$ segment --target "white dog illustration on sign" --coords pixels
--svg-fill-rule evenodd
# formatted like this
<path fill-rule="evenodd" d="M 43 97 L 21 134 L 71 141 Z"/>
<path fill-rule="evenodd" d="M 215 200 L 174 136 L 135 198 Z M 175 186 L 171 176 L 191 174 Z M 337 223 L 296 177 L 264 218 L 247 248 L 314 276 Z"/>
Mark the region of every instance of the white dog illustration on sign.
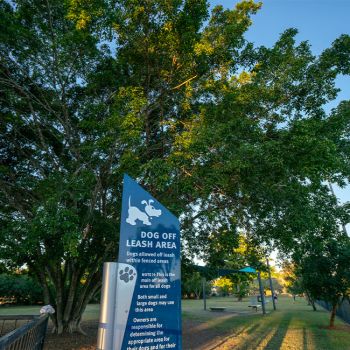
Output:
<path fill-rule="evenodd" d="M 145 204 L 145 212 L 141 211 L 140 209 L 135 206 L 131 206 L 131 196 L 129 196 L 129 200 L 128 217 L 125 221 L 131 225 L 136 225 L 136 220 L 140 220 L 145 225 L 151 225 L 151 221 L 152 217 L 158 217 L 161 215 L 162 211 L 159 209 L 155 209 L 153 205 L 151 203 L 155 202 L 153 200 L 149 200 L 148 202 L 145 200 L 142 201 L 141 204 Z"/>

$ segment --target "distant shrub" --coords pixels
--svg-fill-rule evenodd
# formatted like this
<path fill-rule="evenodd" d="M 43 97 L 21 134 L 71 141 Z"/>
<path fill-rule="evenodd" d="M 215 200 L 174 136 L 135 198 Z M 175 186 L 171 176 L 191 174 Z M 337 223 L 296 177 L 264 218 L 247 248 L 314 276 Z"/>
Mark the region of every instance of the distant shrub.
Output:
<path fill-rule="evenodd" d="M 27 275 L 17 274 L 0 274 L 0 303 L 5 303 L 35 304 L 43 301 L 43 292 L 41 287 L 37 281 Z"/>

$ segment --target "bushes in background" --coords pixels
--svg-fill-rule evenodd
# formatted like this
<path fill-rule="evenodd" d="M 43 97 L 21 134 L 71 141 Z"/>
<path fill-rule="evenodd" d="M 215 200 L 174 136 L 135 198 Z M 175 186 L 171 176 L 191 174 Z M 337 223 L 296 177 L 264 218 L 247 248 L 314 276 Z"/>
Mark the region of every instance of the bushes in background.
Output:
<path fill-rule="evenodd" d="M 42 289 L 38 282 L 31 277 L 27 275 L 19 274 L 4 274 L 0 274 L 0 304 L 14 303 L 25 304 L 34 304 L 38 303 L 43 302 L 43 294 Z"/>

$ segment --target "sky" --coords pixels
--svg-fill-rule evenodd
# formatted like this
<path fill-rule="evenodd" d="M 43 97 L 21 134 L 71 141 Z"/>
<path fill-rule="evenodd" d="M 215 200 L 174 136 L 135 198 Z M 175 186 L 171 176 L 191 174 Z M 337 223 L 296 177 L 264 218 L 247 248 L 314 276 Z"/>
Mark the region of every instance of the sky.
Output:
<path fill-rule="evenodd" d="M 296 39 L 300 41 L 306 40 L 310 43 L 312 51 L 315 55 L 319 54 L 325 49 L 331 46 L 332 42 L 342 34 L 350 34 L 350 0 L 265 0 L 259 12 L 252 17 L 253 24 L 247 32 L 245 36 L 249 41 L 254 42 L 256 46 L 264 45 L 270 48 L 277 41 L 281 33 L 290 28 L 296 28 L 299 32 Z M 337 99 L 325 106 L 325 110 L 329 111 L 338 105 L 339 101 L 350 99 L 350 76 L 342 76 L 337 79 L 337 87 L 341 89 Z M 341 203 L 350 201 L 350 185 L 343 189 L 335 185 L 334 188 L 335 193 Z M 238 1 L 234 0 L 209 0 L 212 7 L 220 4 L 227 8 L 233 8 Z M 350 234 L 350 225 L 347 224 L 348 234 Z"/>

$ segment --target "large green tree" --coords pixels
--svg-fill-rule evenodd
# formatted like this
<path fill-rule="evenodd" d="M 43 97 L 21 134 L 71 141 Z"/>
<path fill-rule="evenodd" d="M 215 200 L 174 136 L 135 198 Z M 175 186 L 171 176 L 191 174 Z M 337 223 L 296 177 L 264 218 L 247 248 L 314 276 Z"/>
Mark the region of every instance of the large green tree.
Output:
<path fill-rule="evenodd" d="M 217 254 L 239 229 L 245 229 L 259 239 L 280 241 L 287 247 L 303 234 L 302 225 L 297 230 L 291 225 L 307 203 L 319 193 L 327 201 L 324 179 L 342 184 L 349 175 L 349 113 L 346 101 L 328 117 L 321 106 L 336 96 L 334 81 L 338 73 L 349 74 L 350 37 L 342 36 L 318 58 L 313 56 L 307 43 L 295 43 L 296 30 L 287 30 L 272 48 L 255 48 L 244 40 L 244 34 L 260 4 L 250 0 L 239 2 L 232 11 L 218 6 L 209 14 L 206 0 L 109 0 L 92 1 L 26 0 L 0 1 L 0 155 L 0 183 L 1 259 L 18 266 L 25 264 L 37 275 L 44 289 L 45 300 L 57 308 L 54 320 L 57 332 L 79 330 L 82 312 L 93 295 L 100 288 L 102 261 L 116 258 L 122 174 L 127 171 L 182 219 L 185 251 L 192 251 L 212 243 L 216 232 L 222 232 L 218 249 L 207 249 L 207 256 Z"/>
<path fill-rule="evenodd" d="M 349 74 L 349 60 L 350 38 L 344 35 L 335 41 L 333 47 L 318 57 L 314 57 L 307 42 L 297 44 L 295 40 L 296 30 L 289 30 L 282 34 L 277 43 L 270 49 L 263 47 L 255 49 L 249 44 L 241 51 L 239 57 L 245 70 L 238 74 L 235 65 L 237 61 L 232 58 L 230 75 L 224 79 L 213 78 L 207 85 L 212 84 L 210 103 L 200 105 L 200 113 L 194 115 L 187 132 L 193 137 L 187 142 L 184 133 L 179 153 L 186 161 L 184 168 L 189 175 L 187 179 L 196 190 L 199 198 L 195 216 L 190 212 L 187 220 L 195 225 L 187 225 L 192 231 L 193 243 L 199 237 L 207 237 L 208 227 L 242 227 L 248 232 L 253 232 L 263 241 L 276 240 L 287 249 L 291 248 L 308 227 L 310 218 L 306 209 L 313 210 L 313 217 L 325 216 L 329 201 L 334 201 L 325 181 L 330 180 L 342 185 L 349 176 L 349 102 L 342 103 L 327 116 L 322 105 L 336 96 L 337 90 L 334 85 L 334 80 L 338 73 Z M 338 209 L 339 219 L 348 222 L 346 208 L 333 203 Z"/>
<path fill-rule="evenodd" d="M 350 240 L 342 235 L 335 236 L 330 238 L 321 237 L 312 240 L 312 244 L 309 244 L 307 249 L 302 255 L 294 254 L 298 259 L 296 273 L 297 271 L 298 280 L 302 288 L 308 295 L 312 301 L 319 300 L 328 302 L 331 307 L 330 320 L 329 326 L 333 328 L 337 309 L 342 302 L 350 297 L 350 269 L 348 264 L 350 257 Z"/>
<path fill-rule="evenodd" d="M 324 191 L 323 196 L 319 193 L 314 195 L 304 207 L 304 214 L 308 217 L 308 222 L 299 213 L 300 219 L 292 228 L 297 233 L 301 228 L 304 234 L 299 234 L 294 237 L 294 243 L 287 254 L 290 259 L 286 267 L 290 267 L 290 272 L 291 291 L 297 293 L 304 292 L 307 296 L 315 311 L 316 309 L 314 304 L 316 300 L 322 300 L 328 302 L 331 307 L 330 322 L 330 327 L 333 327 L 337 308 L 344 299 L 349 297 L 350 287 L 350 270 L 348 262 L 350 257 L 350 239 L 342 230 L 341 223 L 345 220 L 343 216 L 344 213 L 343 208 L 339 208 L 334 197 L 329 197 L 328 192 Z M 303 223 L 304 219 L 307 224 Z"/>
<path fill-rule="evenodd" d="M 53 304 L 56 310 L 53 321 L 57 332 L 80 330 L 81 315 L 90 299 L 100 289 L 102 262 L 116 257 L 122 174 L 126 171 L 136 177 L 176 213 L 181 213 L 185 204 L 190 191 L 179 191 L 178 179 L 184 174 L 170 157 L 174 152 L 177 135 L 183 133 L 185 120 L 192 112 L 189 107 L 191 81 L 209 74 L 221 61 L 226 48 L 233 48 L 243 41 L 242 36 L 249 23 L 249 14 L 259 7 L 251 2 L 244 3 L 234 11 L 215 11 L 210 27 L 225 26 L 224 20 L 232 27 L 223 35 L 217 27 L 211 35 L 213 40 L 218 39 L 218 48 L 207 55 L 201 29 L 208 16 L 206 1 L 148 1 L 84 2 L 49 0 L 44 2 L 34 1 L 1 1 L 0 83 L 1 87 L 1 259 L 18 266 L 25 264 L 35 273 L 43 286 L 45 302 Z M 237 38 L 231 43 L 225 41 L 225 35 Z"/>
<path fill-rule="evenodd" d="M 122 145 L 116 141 L 118 130 L 111 126 L 111 95 L 115 86 L 114 79 L 108 80 L 111 59 L 108 48 L 99 46 L 99 41 L 87 31 L 78 30 L 73 22 L 67 19 L 68 7 L 64 1 L 28 1 L 8 2 L 0 1 L 0 40 L 1 132 L 0 145 L 1 161 L 0 165 L 1 241 L 1 259 L 5 259 L 10 264 L 25 265 L 36 274 L 43 287 L 45 302 L 54 305 L 56 312 L 54 316 L 56 331 L 60 333 L 65 329 L 72 331 L 80 328 L 81 315 L 88 302 L 101 286 L 101 267 L 103 262 L 115 256 L 116 245 L 115 240 L 119 215 L 120 177 L 114 170 L 122 151 Z"/>

